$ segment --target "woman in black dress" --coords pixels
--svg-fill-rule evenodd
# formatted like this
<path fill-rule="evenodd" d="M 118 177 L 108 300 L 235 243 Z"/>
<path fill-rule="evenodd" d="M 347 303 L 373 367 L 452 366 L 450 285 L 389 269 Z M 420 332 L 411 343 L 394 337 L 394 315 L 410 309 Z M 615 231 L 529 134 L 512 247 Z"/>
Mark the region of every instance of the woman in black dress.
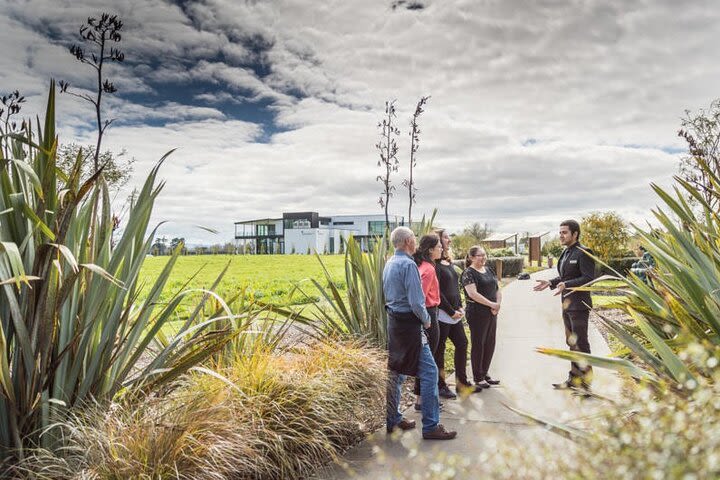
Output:
<path fill-rule="evenodd" d="M 440 397 L 452 399 L 457 396 L 447 385 L 445 375 L 445 364 L 444 359 L 446 342 L 449 338 L 454 345 L 455 391 L 459 394 L 468 394 L 482 391 L 482 389 L 470 383 L 467 378 L 467 352 L 468 342 L 462 320 L 464 313 L 459 285 L 459 277 L 452 262 L 451 239 L 447 232 L 443 228 L 435 231 L 440 238 L 442 247 L 442 256 L 436 263 L 435 267 L 440 289 L 440 303 L 438 312 L 439 334 L 439 342 L 437 352 L 435 357 L 439 372 L 438 388 Z"/>
<path fill-rule="evenodd" d="M 491 378 L 488 373 L 495 347 L 497 323 L 497 315 L 500 309 L 502 297 L 498 284 L 498 280 L 492 270 L 486 266 L 487 254 L 482 246 L 474 246 L 469 249 L 466 259 L 466 268 L 461 277 L 461 283 L 464 288 L 466 300 L 466 316 L 471 334 L 471 363 L 475 385 L 484 388 L 488 388 L 492 385 L 498 385 L 500 382 Z"/>

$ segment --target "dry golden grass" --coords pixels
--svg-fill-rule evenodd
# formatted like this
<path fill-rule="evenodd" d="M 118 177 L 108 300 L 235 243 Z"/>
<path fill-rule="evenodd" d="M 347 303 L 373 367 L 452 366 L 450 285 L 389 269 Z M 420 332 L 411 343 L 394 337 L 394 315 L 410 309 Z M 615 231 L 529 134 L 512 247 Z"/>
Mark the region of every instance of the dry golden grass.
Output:
<path fill-rule="evenodd" d="M 151 398 L 115 405 L 109 412 L 105 409 L 91 410 L 67 424 L 66 431 L 72 453 L 63 460 L 53 457 L 36 458 L 32 470 L 38 472 L 42 464 L 51 478 L 116 479 L 166 479 L 264 479 L 301 478 L 357 442 L 368 431 L 379 427 L 383 421 L 385 382 L 385 363 L 382 353 L 357 343 L 327 341 L 293 349 L 283 355 L 271 352 L 259 342 L 251 355 L 247 352 L 214 368 L 215 374 L 196 372 L 186 378 L 181 386 L 165 398 Z"/>

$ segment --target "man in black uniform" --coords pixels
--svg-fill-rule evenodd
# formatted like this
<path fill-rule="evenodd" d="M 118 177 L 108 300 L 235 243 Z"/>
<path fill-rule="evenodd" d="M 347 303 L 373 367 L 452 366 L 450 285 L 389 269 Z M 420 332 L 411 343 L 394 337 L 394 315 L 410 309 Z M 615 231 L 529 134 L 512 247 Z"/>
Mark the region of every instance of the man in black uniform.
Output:
<path fill-rule="evenodd" d="M 548 288 L 557 289 L 562 299 L 562 307 L 566 338 L 570 350 L 590 353 L 590 347 L 588 339 L 588 325 L 589 313 L 593 303 L 589 291 L 575 291 L 571 289 L 587 284 L 595 278 L 595 261 L 587 254 L 593 252 L 579 243 L 580 227 L 576 220 L 567 220 L 560 224 L 559 235 L 561 244 L 566 247 L 560 257 L 557 266 L 560 275 L 550 280 L 537 280 L 534 290 L 539 292 Z M 579 388 L 589 390 L 592 377 L 592 368 L 588 365 L 580 366 L 577 362 L 572 362 L 568 379 L 564 382 L 553 384 L 555 389 Z"/>

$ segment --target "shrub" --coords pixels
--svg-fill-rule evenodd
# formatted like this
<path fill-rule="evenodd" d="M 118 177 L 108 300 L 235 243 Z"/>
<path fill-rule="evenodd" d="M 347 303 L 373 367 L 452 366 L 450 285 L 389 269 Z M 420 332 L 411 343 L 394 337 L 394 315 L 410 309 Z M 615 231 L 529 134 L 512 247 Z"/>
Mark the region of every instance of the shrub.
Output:
<path fill-rule="evenodd" d="M 522 272 L 524 265 L 524 257 L 520 256 L 510 256 L 506 257 L 492 257 L 488 258 L 487 265 L 495 271 L 495 261 L 500 260 L 502 263 L 502 277 L 513 277 Z"/>
<path fill-rule="evenodd" d="M 54 478 L 94 478 L 167 478 L 200 479 L 249 478 L 258 479 L 303 478 L 358 441 L 369 431 L 378 428 L 384 419 L 376 413 L 383 411 L 385 388 L 385 357 L 381 352 L 357 343 L 322 342 L 292 350 L 291 356 L 276 354 L 261 341 L 229 362 L 216 365 L 217 374 L 199 372 L 188 377 L 182 386 L 165 398 L 115 404 L 111 412 L 98 410 L 73 418 L 65 427 L 73 455 L 68 461 L 50 457 L 34 459 L 27 469 L 54 468 Z"/>
<path fill-rule="evenodd" d="M 626 222 L 616 213 L 611 211 L 609 212 L 598 212 L 592 213 L 584 217 L 581 222 L 581 243 L 593 250 L 594 254 L 604 261 L 616 257 L 620 257 L 622 253 L 625 249 L 625 245 L 629 237 Z"/>
<path fill-rule="evenodd" d="M 607 261 L 608 266 L 599 266 L 602 274 L 616 275 L 615 271 L 616 272 L 626 276 L 629 272 L 632 264 L 640 260 L 640 257 L 626 257 L 622 258 L 612 258 Z"/>
<path fill-rule="evenodd" d="M 485 249 L 488 257 L 498 258 L 496 257 L 506 257 L 515 256 L 515 252 L 510 248 L 493 248 Z"/>
<path fill-rule="evenodd" d="M 541 250 L 541 253 L 546 256 L 552 256 L 555 258 L 559 258 L 564 248 L 560 242 L 559 238 L 556 237 L 544 243 L 544 244 Z"/>
<path fill-rule="evenodd" d="M 316 256 L 323 269 L 326 279 L 325 287 L 317 279 L 310 279 L 326 301 L 327 305 L 315 304 L 314 317 L 323 327 L 326 334 L 362 338 L 376 346 L 385 347 L 387 340 L 387 316 L 385 308 L 382 276 L 386 260 L 387 242 L 384 237 L 376 240 L 376 248 L 369 253 L 363 252 L 359 243 L 350 235 L 346 243 L 345 266 L 345 284 L 347 288 L 347 297 L 340 292 L 339 284 L 331 275 L 325 266 L 320 256 Z M 300 287 L 297 288 L 306 295 Z"/>

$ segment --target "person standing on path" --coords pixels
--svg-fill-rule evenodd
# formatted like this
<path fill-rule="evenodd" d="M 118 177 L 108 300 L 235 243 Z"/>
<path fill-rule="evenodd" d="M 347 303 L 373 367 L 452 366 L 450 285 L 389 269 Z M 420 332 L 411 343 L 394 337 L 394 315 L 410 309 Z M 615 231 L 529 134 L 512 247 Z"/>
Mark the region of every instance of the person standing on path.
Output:
<path fill-rule="evenodd" d="M 436 231 L 440 238 L 442 247 L 442 258 L 437 261 L 435 266 L 440 290 L 440 303 L 438 312 L 439 334 L 439 341 L 436 360 L 439 371 L 439 380 L 438 384 L 440 397 L 451 399 L 457 398 L 456 393 L 452 392 L 446 382 L 444 359 L 447 339 L 450 339 L 454 346 L 455 389 L 457 394 L 464 395 L 483 391 L 480 387 L 470 384 L 467 378 L 467 356 L 468 342 L 462 320 L 464 313 L 459 285 L 459 277 L 452 262 L 451 239 L 446 230 L 440 229 Z"/>
<path fill-rule="evenodd" d="M 392 433 L 396 427 L 406 431 L 415 427 L 415 422 L 404 419 L 399 409 L 402 385 L 407 375 L 419 377 L 422 397 L 422 433 L 424 439 L 450 440 L 456 437 L 457 432 L 447 430 L 439 421 L 439 402 L 437 386 L 437 368 L 422 327 L 431 328 L 430 317 L 426 309 L 418 268 L 412 257 L 416 249 L 416 239 L 414 233 L 408 227 L 398 227 L 392 231 L 390 239 L 395 249 L 394 255 L 388 259 L 383 272 L 383 288 L 387 313 L 388 353 L 388 374 L 386 412 L 387 416 L 386 428 L 388 433 Z"/>
<path fill-rule="evenodd" d="M 435 268 L 435 263 L 442 256 L 442 247 L 440 239 L 436 234 L 427 234 L 420 238 L 419 246 L 413 256 L 419 270 L 422 289 L 425 299 L 425 306 L 430 318 L 431 326 L 424 331 L 435 363 L 439 366 L 437 353 L 439 341 L 438 310 L 440 303 L 440 292 L 438 280 Z M 422 400 L 420 380 L 417 376 L 415 380 L 414 391 L 416 397 L 415 410 L 420 411 L 422 407 Z"/>
<path fill-rule="evenodd" d="M 561 294 L 563 318 L 565 329 L 566 342 L 571 351 L 576 351 L 591 354 L 588 336 L 588 327 L 589 313 L 592 307 L 591 293 L 587 291 L 575 291 L 571 289 L 587 284 L 595 278 L 595 263 L 591 256 L 592 251 L 580 244 L 580 226 L 576 220 L 567 220 L 560 223 L 559 235 L 561 244 L 566 247 L 559 258 L 557 267 L 559 275 L 551 280 L 538 280 L 533 290 L 540 291 L 550 288 L 559 290 L 556 295 Z M 588 365 L 582 365 L 572 361 L 568 379 L 560 383 L 552 384 L 555 389 L 578 388 L 589 391 L 592 378 L 592 368 Z"/>
<path fill-rule="evenodd" d="M 486 388 L 500 384 L 499 380 L 492 379 L 489 375 L 489 370 L 495 348 L 497 325 L 497 315 L 500 309 L 502 297 L 497 278 L 493 272 L 486 266 L 487 256 L 485 249 L 481 246 L 476 245 L 469 249 L 466 259 L 466 268 L 461 277 L 461 283 L 464 287 L 466 299 L 466 315 L 471 335 L 471 362 L 474 382 L 477 387 Z"/>

